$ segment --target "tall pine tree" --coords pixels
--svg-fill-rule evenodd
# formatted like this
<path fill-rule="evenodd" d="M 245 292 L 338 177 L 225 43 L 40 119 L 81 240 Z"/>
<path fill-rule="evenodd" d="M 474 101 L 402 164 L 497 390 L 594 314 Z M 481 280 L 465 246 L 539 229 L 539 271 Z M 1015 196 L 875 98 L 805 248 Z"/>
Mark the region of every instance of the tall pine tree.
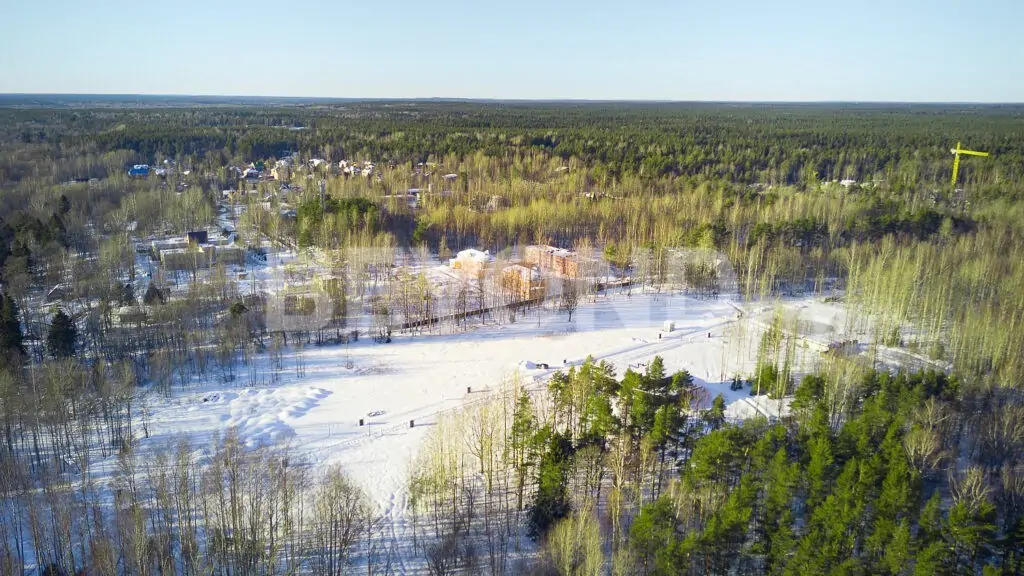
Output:
<path fill-rule="evenodd" d="M 11 354 L 24 355 L 23 338 L 17 303 L 12 298 L 0 293 L 0 355 L 5 359 L 10 358 Z"/>
<path fill-rule="evenodd" d="M 62 310 L 58 310 L 52 320 L 47 337 L 46 343 L 49 354 L 55 358 L 69 357 L 74 355 L 77 337 L 77 329 L 72 319 Z"/>

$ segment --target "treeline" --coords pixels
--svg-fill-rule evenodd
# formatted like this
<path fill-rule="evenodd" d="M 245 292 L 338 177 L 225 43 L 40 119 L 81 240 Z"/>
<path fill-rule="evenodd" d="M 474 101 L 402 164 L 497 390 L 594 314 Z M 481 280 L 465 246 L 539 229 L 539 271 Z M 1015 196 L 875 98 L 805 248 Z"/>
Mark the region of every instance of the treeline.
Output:
<path fill-rule="evenodd" d="M 230 157 L 268 158 L 289 150 L 334 159 L 365 158 L 395 162 L 417 162 L 449 155 L 462 157 L 478 151 L 500 158 L 538 151 L 565 160 L 575 158 L 612 180 L 626 175 L 707 177 L 746 183 L 762 182 L 779 185 L 805 185 L 809 180 L 851 178 L 862 181 L 883 177 L 907 185 L 922 180 L 933 183 L 949 176 L 948 149 L 957 138 L 993 153 L 994 169 L 975 175 L 971 165 L 964 165 L 965 177 L 989 184 L 1017 178 L 1022 154 L 1020 109 L 1012 107 L 961 107 L 916 105 L 869 107 L 840 105 L 740 106 L 712 105 L 576 104 L 364 103 L 319 107 L 273 107 L 48 110 L 2 110 L 5 140 L 24 145 L 52 145 L 104 152 L 129 149 L 144 158 L 201 156 L 222 151 Z"/>
<path fill-rule="evenodd" d="M 628 369 L 620 380 L 611 364 L 590 360 L 554 376 L 545 390 L 530 393 L 513 381 L 488 398 L 440 419 L 411 468 L 408 488 L 411 522 L 398 533 L 337 468 L 313 473 L 284 446 L 248 449 L 231 433 L 200 447 L 184 438 L 142 458 L 130 438 L 147 433 L 145 420 L 133 415 L 132 402 L 142 402 L 129 365 L 88 374 L 66 360 L 47 365 L 37 379 L 47 398 L 79 398 L 74 402 L 21 407 L 4 402 L 6 422 L 36 419 L 39 434 L 73 449 L 58 468 L 31 456 L 31 446 L 0 445 L 0 485 L 5 522 L 0 525 L 0 567 L 13 574 L 30 558 L 55 575 L 87 571 L 136 574 L 279 573 L 346 574 L 355 569 L 387 574 L 413 561 L 433 574 L 694 574 L 723 573 L 1018 574 L 1024 566 L 1024 483 L 1021 479 L 1024 415 L 1012 393 L 978 394 L 975 387 L 940 373 L 895 374 L 831 365 L 797 385 L 790 415 L 772 423 L 761 418 L 730 424 L 720 396 L 711 401 L 684 371 L 668 375 L 657 357 L 641 372 Z M 88 443 L 117 456 L 115 471 L 94 468 Z M 76 469 L 73 483 L 60 469 Z"/>
<path fill-rule="evenodd" d="M 1018 573 L 1021 569 L 1022 522 L 1019 439 L 1011 441 L 1016 451 L 1005 451 L 1004 425 L 1019 426 L 1020 407 L 997 396 L 978 406 L 963 405 L 957 380 L 933 373 L 906 374 L 866 373 L 857 385 L 856 399 L 837 424 L 828 420 L 829 387 L 822 377 L 808 376 L 797 389 L 793 421 L 770 425 L 756 423 L 714 430 L 696 441 L 690 460 L 666 494 L 644 507 L 629 531 L 633 554 L 645 572 L 659 574 L 748 572 L 776 574 L 843 573 L 904 574 Z M 986 416 L 974 411 L 979 407 L 990 411 Z M 970 437 L 967 449 L 960 443 Z"/>
<path fill-rule="evenodd" d="M 946 237 L 937 242 L 896 243 L 890 239 L 879 244 L 858 246 L 850 251 L 849 284 L 852 303 L 877 320 L 875 339 L 938 360 L 951 361 L 959 373 L 1000 386 L 1018 388 L 1024 376 L 1021 353 L 1024 348 L 1024 310 L 1020 294 L 1024 273 L 1020 258 L 1020 236 L 1015 227 L 987 227 L 975 234 L 959 237 Z M 1013 208 L 1006 213 L 1009 218 L 1016 217 L 1020 210 Z"/>
<path fill-rule="evenodd" d="M 0 570 L 5 574 L 22 574 L 26 565 L 37 565 L 40 574 L 55 576 L 79 574 L 130 574 L 142 576 L 164 574 L 312 574 L 335 576 L 351 573 L 355 563 L 362 563 L 367 574 L 394 573 L 394 542 L 382 535 L 382 518 L 367 497 L 337 466 L 313 474 L 305 464 L 292 459 L 285 446 L 249 449 L 231 433 L 200 446 L 183 437 L 159 452 L 139 455 L 128 445 L 118 453 L 115 470 L 98 482 L 99 475 L 86 471 L 78 482 L 70 482 L 56 474 L 41 473 L 28 463 L 5 457 L 0 459 L 0 488 L 5 496 L 0 503 Z"/>
<path fill-rule="evenodd" d="M 966 400 L 962 382 L 939 373 L 896 374 L 858 370 L 851 381 L 839 382 L 841 369 L 806 377 L 797 388 L 792 415 L 774 423 L 758 418 L 738 425 L 727 422 L 721 397 L 693 411 L 695 389 L 685 371 L 668 377 L 656 358 L 643 373 L 628 371 L 620 382 L 609 364 L 592 362 L 553 377 L 546 393 L 531 395 L 512 387 L 494 401 L 469 408 L 440 424 L 419 459 L 410 484 L 416 514 L 416 546 L 434 573 L 637 574 L 976 574 L 1018 574 L 1024 566 L 1024 485 L 1020 477 L 1023 414 L 1014 400 L 1004 394 Z M 528 563 L 522 559 L 527 537 L 540 544 L 540 555 Z M 850 401 L 837 410 L 837 394 L 850 394 Z"/>

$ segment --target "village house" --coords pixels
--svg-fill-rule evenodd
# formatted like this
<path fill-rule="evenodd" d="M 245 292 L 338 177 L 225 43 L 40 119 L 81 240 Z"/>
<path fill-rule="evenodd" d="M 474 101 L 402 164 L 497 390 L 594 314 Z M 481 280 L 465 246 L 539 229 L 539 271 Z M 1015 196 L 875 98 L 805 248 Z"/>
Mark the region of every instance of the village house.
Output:
<path fill-rule="evenodd" d="M 578 256 L 575 252 L 546 245 L 530 245 L 524 249 L 524 259 L 526 264 L 538 267 L 541 272 L 546 272 L 569 278 L 576 278 L 579 274 Z"/>
<path fill-rule="evenodd" d="M 194 247 L 190 248 L 182 248 L 170 249 L 162 251 L 160 255 L 161 262 L 165 269 L 172 271 L 179 271 L 208 268 L 210 264 L 210 259 L 207 251 L 199 247 Z"/>
<path fill-rule="evenodd" d="M 405 194 L 400 194 L 384 195 L 383 199 L 393 199 L 399 201 L 404 201 L 409 208 L 414 209 L 419 207 L 419 194 L 412 191 L 416 189 L 410 189 L 409 193 Z"/>
<path fill-rule="evenodd" d="M 118 308 L 116 312 L 116 316 L 119 323 L 124 324 L 139 324 L 144 323 L 147 319 L 147 314 L 146 307 L 135 305 L 133 306 L 126 306 Z"/>
<path fill-rule="evenodd" d="M 221 237 L 211 238 L 208 230 L 189 231 L 186 236 L 155 240 L 151 244 L 152 257 L 170 271 L 177 271 L 207 268 L 216 263 L 235 265 L 244 265 L 246 256 L 244 248 L 230 244 L 230 239 Z"/>
<path fill-rule="evenodd" d="M 457 270 L 466 276 L 478 278 L 482 277 L 494 260 L 488 251 L 481 251 L 474 249 L 467 249 L 458 252 L 455 258 L 449 260 L 449 265 L 453 270 Z"/>
<path fill-rule="evenodd" d="M 182 250 L 188 247 L 189 243 L 187 239 L 178 237 L 160 240 L 154 240 L 152 243 L 152 254 L 155 259 L 162 261 L 164 252 L 174 250 Z"/>
<path fill-rule="evenodd" d="M 233 265 L 241 266 L 245 264 L 245 249 L 238 246 L 229 245 L 216 247 L 214 254 L 216 264 Z"/>
<path fill-rule="evenodd" d="M 503 268 L 501 279 L 502 288 L 509 294 L 514 296 L 518 300 L 538 300 L 543 298 L 545 294 L 545 284 L 539 272 L 535 269 L 518 264 L 514 264 Z"/>
<path fill-rule="evenodd" d="M 289 179 L 290 175 L 290 165 L 279 165 L 272 168 L 271 173 L 272 178 L 277 181 L 285 181 Z"/>

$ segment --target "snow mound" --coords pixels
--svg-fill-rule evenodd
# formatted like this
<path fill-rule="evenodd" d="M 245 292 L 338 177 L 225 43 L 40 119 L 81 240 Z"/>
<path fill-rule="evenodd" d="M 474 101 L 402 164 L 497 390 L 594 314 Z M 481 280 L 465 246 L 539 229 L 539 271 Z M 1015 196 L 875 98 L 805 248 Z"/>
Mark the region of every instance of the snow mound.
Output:
<path fill-rule="evenodd" d="M 733 421 L 739 421 L 754 418 L 767 418 L 771 420 L 787 415 L 789 411 L 789 404 L 791 399 L 774 400 L 765 395 L 758 395 L 738 398 L 727 405 L 725 411 L 726 418 Z"/>
<path fill-rule="evenodd" d="M 311 386 L 273 389 L 247 389 L 238 394 L 220 395 L 224 398 L 235 396 L 228 401 L 228 413 L 222 416 L 223 424 L 236 430 L 239 437 L 248 448 L 270 445 L 287 439 L 296 435 L 292 425 L 314 408 L 319 405 L 320 401 L 332 393 L 327 390 Z"/>
<path fill-rule="evenodd" d="M 754 405 L 745 398 L 741 398 L 727 405 L 725 411 L 725 417 L 731 421 L 740 421 L 761 416 Z"/>

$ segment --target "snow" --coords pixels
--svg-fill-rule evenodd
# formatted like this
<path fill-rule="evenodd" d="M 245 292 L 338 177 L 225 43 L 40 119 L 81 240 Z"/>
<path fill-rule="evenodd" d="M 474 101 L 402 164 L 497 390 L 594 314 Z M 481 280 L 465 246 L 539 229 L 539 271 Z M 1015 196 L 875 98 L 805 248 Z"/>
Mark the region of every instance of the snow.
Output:
<path fill-rule="evenodd" d="M 792 367 L 795 380 L 815 370 L 830 342 L 852 340 L 871 341 L 868 321 L 835 302 L 809 297 L 773 302 L 742 303 L 728 299 L 700 300 L 665 291 L 655 293 L 623 288 L 595 297 L 581 297 L 572 321 L 554 305 L 522 311 L 511 324 L 503 311 L 500 325 L 493 316 L 471 318 L 469 330 L 452 334 L 450 326 L 437 328 L 438 333 L 395 333 L 390 344 L 378 344 L 367 338 L 345 345 L 285 349 L 280 367 L 275 370 L 267 353 L 258 355 L 250 366 L 238 365 L 229 377 L 217 372 L 165 396 L 152 392 L 146 400 L 147 436 L 139 440 L 139 453 L 171 446 L 182 435 L 191 436 L 196 445 L 209 446 L 211 437 L 232 428 L 247 448 L 284 444 L 295 454 L 295 461 L 319 468 L 338 462 L 361 485 L 387 516 L 392 530 L 404 531 L 404 496 L 412 462 L 432 429 L 444 415 L 487 400 L 512 382 L 539 392 L 554 372 L 582 364 L 588 356 L 613 363 L 619 378 L 630 368 L 640 371 L 659 355 L 668 374 L 685 369 L 704 390 L 699 407 L 707 407 L 718 394 L 726 401 L 726 419 L 777 418 L 789 411 L 789 399 L 774 400 L 765 395 L 751 396 L 749 388 L 729 389 L 734 376 L 748 377 L 753 373 L 761 335 L 778 317 L 785 328 L 796 327 L 799 332 L 797 356 Z M 304 286 L 327 270 L 304 252 L 273 249 L 264 259 L 250 258 L 251 266 L 231 268 L 248 276 L 237 285 L 242 293 L 260 292 L 274 298 L 286 293 L 290 285 Z M 439 295 L 468 286 L 466 281 L 435 257 L 407 269 L 424 274 Z M 467 249 L 457 255 L 463 261 L 492 262 L 491 253 Z M 898 361 L 912 355 L 904 350 L 879 348 L 878 359 Z M 94 467 L 99 476 L 116 468 L 115 458 Z M 184 239 L 162 239 L 151 244 L 171 250 L 170 244 Z M 139 255 L 138 263 L 152 266 L 148 255 Z M 365 323 L 350 326 L 367 335 Z M 188 284 L 175 284 L 177 292 L 186 289 Z M 479 281 L 467 287 L 479 290 Z"/>
<path fill-rule="evenodd" d="M 450 260 L 450 265 L 453 266 L 456 261 L 475 261 L 479 263 L 486 263 L 494 260 L 488 251 L 482 251 L 475 249 L 466 249 L 457 253 L 456 258 Z"/>
<path fill-rule="evenodd" d="M 224 426 L 236 428 L 248 448 L 273 444 L 295 435 L 291 424 L 304 417 L 307 413 L 318 405 L 320 400 L 330 395 L 331 391 L 310 386 L 311 387 L 286 387 L 275 389 L 248 389 L 239 394 L 226 394 L 224 399 L 228 402 L 228 412 L 220 416 Z"/>
<path fill-rule="evenodd" d="M 715 387 L 714 392 L 722 395 L 726 402 L 725 416 L 727 420 L 736 422 L 752 418 L 776 418 L 787 413 L 791 399 L 787 398 L 775 400 L 766 395 L 760 395 L 750 396 L 747 388 L 736 391 L 729 390 L 727 382 L 723 387 Z"/>
<path fill-rule="evenodd" d="M 367 337 L 346 345 L 285 349 L 279 370 L 275 370 L 267 353 L 257 356 L 250 366 L 238 365 L 230 383 L 218 372 L 166 396 L 151 393 L 146 402 L 149 435 L 138 442 L 140 453 L 172 445 L 183 435 L 191 436 L 197 446 L 210 446 L 210 439 L 232 427 L 247 448 L 285 444 L 297 462 L 318 469 L 337 463 L 369 494 L 395 534 L 406 534 L 405 502 L 411 462 L 441 418 L 473 404 L 485 402 L 514 382 L 530 391 L 540 391 L 554 372 L 582 364 L 588 356 L 613 363 L 619 378 L 630 368 L 641 371 L 656 356 L 662 356 L 667 374 L 686 369 L 704 391 L 698 407 L 708 407 L 716 395 L 724 396 L 728 421 L 779 417 L 787 412 L 789 401 L 750 395 L 750 389 L 729 390 L 733 376 L 749 377 L 754 372 L 759 339 L 776 314 L 801 327 L 801 344 L 793 370 L 796 379 L 815 369 L 823 354 L 807 342 L 859 337 L 842 305 L 809 298 L 773 303 L 743 304 L 725 299 L 699 300 L 672 293 L 643 293 L 635 288 L 630 292 L 614 290 L 614 294 L 582 298 L 571 322 L 556 306 L 529 309 L 512 323 L 495 324 L 495 318 L 474 318 L 467 332 L 427 334 L 393 334 L 391 344 L 377 344 Z M 316 274 L 315 269 L 305 271 L 292 252 L 272 252 L 267 265 L 254 268 L 252 275 L 262 291 L 273 293 L 284 288 L 290 274 Z M 443 266 L 424 267 L 426 274 L 444 279 Z M 112 470 L 117 465 L 113 459 L 94 468 Z M 674 331 L 665 331 L 666 322 L 674 323 Z M 299 378 L 298 359 L 305 373 Z"/>
<path fill-rule="evenodd" d="M 518 274 L 523 281 L 528 281 L 539 280 L 541 277 L 540 273 L 535 269 L 518 264 L 515 264 L 504 267 L 502 272 L 511 274 L 513 273 Z"/>
<path fill-rule="evenodd" d="M 729 330 L 739 315 L 734 304 L 724 301 L 701 301 L 674 295 L 635 294 L 601 297 L 581 303 L 571 323 L 556 309 L 536 309 L 512 324 L 481 326 L 464 333 L 440 335 L 396 335 L 391 344 L 376 344 L 367 339 L 345 346 L 306 348 L 301 354 L 306 373 L 301 379 L 295 373 L 295 351 L 285 353 L 279 383 L 258 387 L 245 387 L 247 367 L 239 367 L 235 382 L 227 384 L 206 382 L 195 390 L 150 399 L 150 438 L 143 445 L 156 445 L 182 433 L 205 436 L 233 426 L 246 446 L 254 447 L 288 440 L 302 459 L 316 466 L 339 461 L 383 508 L 406 484 L 409 464 L 427 432 L 440 415 L 483 400 L 514 378 L 528 388 L 539 389 L 556 370 L 581 363 L 588 356 L 613 362 L 620 377 L 628 368 L 638 369 L 660 354 L 669 373 L 685 368 L 708 392 L 707 402 L 720 392 L 728 400 L 728 417 L 776 416 L 786 408 L 764 397 L 750 398 L 748 390 L 729 391 L 732 373 L 750 373 L 754 364 L 748 350 L 731 344 Z M 260 357 L 255 368 L 268 380 L 272 370 L 267 359 Z M 677 324 L 675 332 L 662 333 L 663 323 L 670 318 Z"/>
<path fill-rule="evenodd" d="M 753 418 L 778 418 L 788 412 L 790 400 L 750 394 L 750 388 L 729 389 L 734 376 L 749 378 L 756 368 L 758 346 L 765 330 L 779 318 L 784 328 L 798 327 L 797 356 L 791 366 L 795 381 L 816 370 L 829 343 L 848 340 L 871 341 L 869 321 L 833 299 L 809 297 L 767 302 L 742 303 L 728 299 L 698 300 L 669 291 L 645 293 L 642 289 L 621 287 L 602 295 L 582 297 L 570 323 L 556 304 L 520 312 L 515 320 L 473 317 L 468 330 L 454 333 L 451 326 L 436 327 L 434 333 L 394 333 L 390 344 L 376 344 L 369 337 L 344 345 L 284 349 L 280 367 L 275 370 L 268 353 L 256 355 L 251 365 L 237 365 L 232 375 L 211 369 L 206 378 L 172 390 L 166 397 L 152 390 L 140 408 L 146 412 L 146 437 L 138 439 L 137 450 L 143 459 L 154 450 L 173 447 L 185 434 L 205 457 L 210 456 L 214 437 L 232 429 L 248 449 L 278 444 L 290 451 L 289 460 L 317 471 L 337 463 L 365 490 L 385 519 L 383 529 L 395 542 L 411 539 L 412 521 L 407 516 L 407 489 L 411 465 L 437 425 L 463 408 L 489 401 L 513 383 L 539 393 L 554 372 L 582 364 L 588 356 L 612 363 L 619 378 L 629 369 L 641 371 L 658 355 L 663 359 L 667 374 L 685 369 L 706 393 L 698 394 L 697 408 L 707 408 L 718 394 L 726 401 L 725 419 L 735 422 Z M 253 264 L 239 288 L 273 295 L 285 292 L 290 282 L 302 282 L 325 272 L 312 259 L 290 250 L 269 250 L 266 263 Z M 435 258 L 415 268 L 444 289 L 462 282 Z M 90 465 L 90 478 L 102 485 L 118 466 L 115 456 Z M 908 351 L 879 347 L 877 359 L 910 357 Z M 366 323 L 349 326 L 366 334 Z"/>

